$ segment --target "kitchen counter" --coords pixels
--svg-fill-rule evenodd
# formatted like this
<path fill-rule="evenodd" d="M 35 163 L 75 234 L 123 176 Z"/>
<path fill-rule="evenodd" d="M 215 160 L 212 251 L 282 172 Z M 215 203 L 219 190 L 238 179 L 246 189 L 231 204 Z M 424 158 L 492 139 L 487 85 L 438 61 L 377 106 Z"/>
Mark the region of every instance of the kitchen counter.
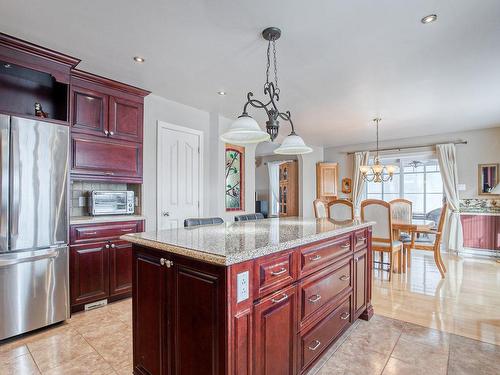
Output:
<path fill-rule="evenodd" d="M 70 217 L 70 225 L 89 224 L 99 223 L 114 222 L 118 222 L 140 220 L 145 220 L 146 218 L 140 215 L 106 215 L 102 216 L 82 216 Z"/>
<path fill-rule="evenodd" d="M 132 234 L 122 236 L 121 239 L 140 245 L 181 255 L 219 265 L 230 265 L 263 256 L 309 243 L 371 226 L 372 222 L 350 221 L 338 222 L 328 219 L 307 219 L 295 217 L 291 218 L 276 218 L 243 222 L 236 222 L 187 228 L 182 227 L 177 229 Z"/>
<path fill-rule="evenodd" d="M 351 221 L 337 222 L 327 219 L 308 219 L 293 217 L 229 223 L 125 235 L 119 238 L 132 242 L 133 366 L 134 374 L 168 374 L 172 373 L 226 375 L 243 374 L 274 375 L 278 374 L 304 375 L 327 354 L 329 349 L 358 318 L 369 320 L 374 312 L 371 302 L 372 290 L 372 222 Z M 175 358 L 171 362 L 164 358 Z"/>

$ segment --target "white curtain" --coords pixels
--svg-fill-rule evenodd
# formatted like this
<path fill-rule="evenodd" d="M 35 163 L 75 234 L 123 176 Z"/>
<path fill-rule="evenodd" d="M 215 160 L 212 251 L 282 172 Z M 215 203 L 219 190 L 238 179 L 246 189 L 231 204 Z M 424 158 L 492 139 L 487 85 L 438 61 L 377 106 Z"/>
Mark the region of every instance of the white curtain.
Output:
<path fill-rule="evenodd" d="M 279 216 L 279 166 L 283 161 L 271 161 L 266 165 L 268 165 L 269 179 L 269 215 L 274 216 Z"/>
<path fill-rule="evenodd" d="M 360 208 L 365 182 L 362 177 L 360 169 L 360 165 L 368 165 L 369 157 L 369 152 L 367 151 L 365 152 L 356 152 L 353 157 L 353 170 L 352 193 L 352 200 L 354 207 L 354 214 L 355 218 L 359 218 L 360 214 Z"/>
<path fill-rule="evenodd" d="M 445 225 L 443 237 L 443 242 L 449 250 L 459 251 L 463 250 L 463 234 L 459 211 L 459 203 L 458 182 L 457 165 L 455 145 L 453 144 L 438 144 L 436 148 L 443 184 L 448 206 L 450 208 Z"/>

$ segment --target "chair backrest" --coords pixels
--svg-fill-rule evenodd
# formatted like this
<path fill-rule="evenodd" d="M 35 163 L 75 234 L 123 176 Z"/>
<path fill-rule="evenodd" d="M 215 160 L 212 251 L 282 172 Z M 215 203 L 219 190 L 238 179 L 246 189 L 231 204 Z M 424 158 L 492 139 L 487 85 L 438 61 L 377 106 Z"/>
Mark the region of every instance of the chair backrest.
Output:
<path fill-rule="evenodd" d="M 408 200 L 404 199 L 395 199 L 389 202 L 391 206 L 392 215 L 392 219 L 408 223 L 411 223 L 412 219 L 412 202 Z"/>
<path fill-rule="evenodd" d="M 313 201 L 313 205 L 316 219 L 317 218 L 324 218 L 328 217 L 326 204 L 320 199 L 316 199 Z"/>
<path fill-rule="evenodd" d="M 184 220 L 184 227 L 189 227 L 205 225 L 214 224 L 220 224 L 225 223 L 223 219 L 219 217 L 211 217 L 209 218 L 188 218 Z"/>
<path fill-rule="evenodd" d="M 235 221 L 248 221 L 259 220 L 264 219 L 264 215 L 261 213 L 254 213 L 252 214 L 244 214 L 235 216 Z"/>
<path fill-rule="evenodd" d="M 373 221 L 377 223 L 373 225 L 372 234 L 373 241 L 392 243 L 393 239 L 392 222 L 391 206 L 389 203 L 382 200 L 372 199 L 361 202 L 361 219 L 365 221 Z"/>
<path fill-rule="evenodd" d="M 439 219 L 437 230 L 438 234 L 436 236 L 435 242 L 435 246 L 439 247 L 440 245 L 441 240 L 443 236 L 443 232 L 447 214 L 447 204 L 446 201 L 443 205 Z"/>
<path fill-rule="evenodd" d="M 352 220 L 354 219 L 354 210 L 353 203 L 347 200 L 342 199 L 338 199 L 328 203 L 328 212 L 330 219 L 337 220 L 337 221 Z"/>

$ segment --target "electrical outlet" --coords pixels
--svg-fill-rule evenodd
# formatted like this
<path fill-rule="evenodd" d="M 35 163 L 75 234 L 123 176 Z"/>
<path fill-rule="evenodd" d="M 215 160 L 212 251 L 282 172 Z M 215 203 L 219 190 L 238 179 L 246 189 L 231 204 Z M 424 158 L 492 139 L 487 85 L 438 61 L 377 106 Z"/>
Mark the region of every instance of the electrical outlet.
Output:
<path fill-rule="evenodd" d="M 247 271 L 237 274 L 237 303 L 239 303 L 249 298 L 249 271 Z"/>

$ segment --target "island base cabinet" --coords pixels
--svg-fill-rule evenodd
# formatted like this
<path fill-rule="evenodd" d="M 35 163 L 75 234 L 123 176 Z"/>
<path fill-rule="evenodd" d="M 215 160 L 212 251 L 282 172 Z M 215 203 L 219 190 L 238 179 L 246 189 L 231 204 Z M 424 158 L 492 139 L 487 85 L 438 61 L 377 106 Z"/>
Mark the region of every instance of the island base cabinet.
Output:
<path fill-rule="evenodd" d="M 263 299 L 254 306 L 254 312 L 255 362 L 254 374 L 265 375 L 291 375 L 296 374 L 295 368 L 296 348 L 297 316 L 297 287 L 294 285 Z"/>

